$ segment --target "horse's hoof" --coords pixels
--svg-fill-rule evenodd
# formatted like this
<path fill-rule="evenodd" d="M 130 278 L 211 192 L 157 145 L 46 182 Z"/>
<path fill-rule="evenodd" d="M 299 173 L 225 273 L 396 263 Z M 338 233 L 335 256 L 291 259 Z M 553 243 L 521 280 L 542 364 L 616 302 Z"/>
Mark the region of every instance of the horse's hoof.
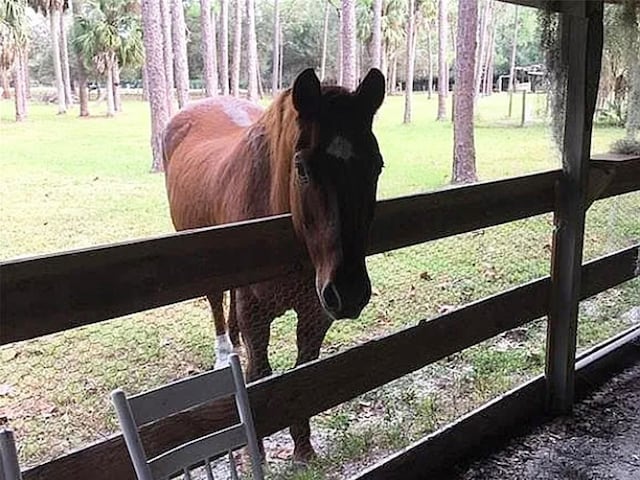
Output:
<path fill-rule="evenodd" d="M 294 464 L 300 466 L 306 467 L 318 457 L 312 446 L 309 445 L 308 447 L 303 447 L 294 449 L 293 460 Z"/>

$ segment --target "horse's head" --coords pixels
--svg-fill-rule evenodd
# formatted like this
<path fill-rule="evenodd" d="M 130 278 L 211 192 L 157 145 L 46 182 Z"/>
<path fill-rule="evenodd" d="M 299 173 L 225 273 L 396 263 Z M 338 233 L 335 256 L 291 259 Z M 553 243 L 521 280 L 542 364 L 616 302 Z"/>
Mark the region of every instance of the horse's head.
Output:
<path fill-rule="evenodd" d="M 370 299 L 371 287 L 365 261 L 370 226 L 373 218 L 378 178 L 384 164 L 372 127 L 373 117 L 383 101 L 385 90 L 385 79 L 379 70 L 372 69 L 353 93 L 338 87 L 322 87 L 312 68 L 298 75 L 291 92 L 293 104 L 298 114 L 299 136 L 292 162 L 291 209 L 296 232 L 305 243 L 315 269 L 317 294 L 325 310 L 334 318 L 356 318 Z"/>

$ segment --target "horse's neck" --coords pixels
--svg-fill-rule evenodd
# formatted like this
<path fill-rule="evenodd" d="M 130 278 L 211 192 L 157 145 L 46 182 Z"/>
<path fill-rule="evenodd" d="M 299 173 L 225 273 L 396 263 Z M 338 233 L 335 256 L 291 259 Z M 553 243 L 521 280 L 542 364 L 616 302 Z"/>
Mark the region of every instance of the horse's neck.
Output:
<path fill-rule="evenodd" d="M 277 98 L 264 113 L 258 123 L 265 133 L 265 139 L 268 143 L 270 183 L 270 209 L 272 214 L 286 213 L 290 211 L 290 185 L 294 151 L 298 136 L 297 114 L 292 103 L 290 92 L 286 90 Z"/>

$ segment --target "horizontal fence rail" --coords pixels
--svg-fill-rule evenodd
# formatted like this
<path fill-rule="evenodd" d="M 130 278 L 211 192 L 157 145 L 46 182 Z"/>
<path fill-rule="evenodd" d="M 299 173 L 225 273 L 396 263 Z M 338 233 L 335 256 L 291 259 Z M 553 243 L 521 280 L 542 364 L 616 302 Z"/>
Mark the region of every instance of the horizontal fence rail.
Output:
<path fill-rule="evenodd" d="M 296 420 L 312 416 L 436 361 L 498 334 L 544 316 L 547 312 L 550 281 L 547 277 L 477 302 L 429 321 L 422 321 L 415 326 L 299 367 L 285 373 L 250 384 L 248 389 L 258 434 L 267 435 L 285 428 Z M 24 473 L 25 480 L 61 480 L 65 478 L 104 480 L 115 478 L 126 480 L 135 478 L 122 438 L 116 435 L 108 439 L 31 469 Z M 143 427 L 142 438 L 148 453 L 154 455 L 170 447 L 234 422 L 231 405 L 225 401 L 211 403 Z M 584 264 L 581 298 L 587 298 L 640 275 L 638 264 L 640 244 Z"/>
<path fill-rule="evenodd" d="M 289 214 L 274 217 L 168 235 L 146 240 L 134 241 L 46 256 L 0 262 L 0 345 L 45 335 L 201 296 L 215 289 L 222 290 L 270 279 L 309 267 L 306 255 L 294 235 Z M 554 209 L 554 190 L 562 172 L 558 170 L 383 201 L 379 202 L 371 234 L 369 255 L 550 212 Z M 595 197 L 602 198 L 635 190 L 640 184 L 640 158 L 625 157 L 625 161 L 616 162 L 615 173 L 604 187 L 599 186 Z M 594 163 L 594 170 L 610 167 L 611 162 L 603 157 Z"/>
<path fill-rule="evenodd" d="M 464 465 L 491 452 L 496 445 L 517 433 L 526 433 L 534 425 L 540 423 L 545 412 L 546 378 L 541 375 L 494 399 L 450 424 L 420 440 L 349 479 L 354 480 L 382 480 L 399 478 L 406 480 L 429 478 L 443 479 L 452 477 L 451 467 Z M 575 364 L 577 397 L 583 397 L 608 380 L 611 376 L 640 360 L 640 325 L 635 325 L 617 336 L 601 343 L 579 356 Z"/>
<path fill-rule="evenodd" d="M 295 238 L 289 214 L 276 217 L 173 234 L 157 238 L 0 263 L 0 345 L 69 329 L 204 295 L 215 289 L 223 290 L 262 281 L 308 267 L 306 255 Z M 372 230 L 369 253 L 374 254 L 452 235 L 525 218 L 553 210 L 554 186 L 560 175 L 559 171 L 548 172 L 379 202 Z"/>

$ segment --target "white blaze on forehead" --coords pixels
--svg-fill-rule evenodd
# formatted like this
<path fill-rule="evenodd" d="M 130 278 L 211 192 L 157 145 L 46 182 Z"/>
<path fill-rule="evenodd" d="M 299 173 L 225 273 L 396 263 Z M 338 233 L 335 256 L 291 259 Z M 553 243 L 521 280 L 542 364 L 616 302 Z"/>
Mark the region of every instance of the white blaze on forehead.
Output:
<path fill-rule="evenodd" d="M 351 143 L 345 138 L 340 136 L 336 136 L 332 141 L 326 150 L 327 154 L 332 156 L 343 160 L 347 160 L 353 157 L 353 149 Z"/>

